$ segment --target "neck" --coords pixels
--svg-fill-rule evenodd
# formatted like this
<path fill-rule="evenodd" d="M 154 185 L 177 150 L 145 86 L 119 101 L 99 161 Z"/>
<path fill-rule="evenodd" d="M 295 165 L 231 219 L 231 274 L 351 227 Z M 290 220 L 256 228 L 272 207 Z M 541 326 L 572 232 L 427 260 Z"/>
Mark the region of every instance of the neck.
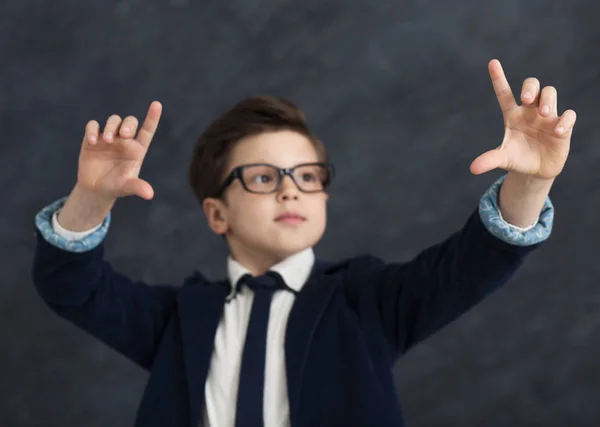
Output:
<path fill-rule="evenodd" d="M 259 276 L 268 272 L 271 267 L 282 261 L 285 257 L 272 255 L 255 249 L 251 251 L 236 245 L 230 245 L 230 257 L 241 264 L 250 271 L 252 275 Z"/>

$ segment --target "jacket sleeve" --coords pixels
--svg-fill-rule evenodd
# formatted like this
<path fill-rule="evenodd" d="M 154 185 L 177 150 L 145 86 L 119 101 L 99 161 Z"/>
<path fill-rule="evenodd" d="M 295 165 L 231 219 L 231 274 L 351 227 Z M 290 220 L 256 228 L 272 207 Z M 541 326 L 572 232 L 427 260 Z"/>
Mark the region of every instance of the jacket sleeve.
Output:
<path fill-rule="evenodd" d="M 537 223 L 525 229 L 512 226 L 501 219 L 497 203 L 497 195 L 504 176 L 491 186 L 481 199 L 477 210 L 472 213 L 463 227 L 443 241 L 422 251 L 413 259 L 407 262 L 386 263 L 376 257 L 366 257 L 356 274 L 362 284 L 356 286 L 356 299 L 366 299 L 364 307 L 374 307 L 382 329 L 395 356 L 399 356 L 416 344 L 459 317 L 472 307 L 510 280 L 530 252 L 536 248 L 550 236 L 553 220 L 553 207 L 548 197 Z"/>
<path fill-rule="evenodd" d="M 52 220 L 57 210 L 63 205 L 66 198 L 62 198 L 45 207 L 36 215 L 35 224 L 36 245 L 33 262 L 32 274 L 33 282 L 39 294 L 54 312 L 96 337 L 129 359 L 146 369 L 150 368 L 163 333 L 176 303 L 177 288 L 167 285 L 151 285 L 131 279 L 115 271 L 104 258 L 104 239 L 110 223 L 110 213 L 100 226 L 80 239 L 68 240 L 54 230 Z"/>

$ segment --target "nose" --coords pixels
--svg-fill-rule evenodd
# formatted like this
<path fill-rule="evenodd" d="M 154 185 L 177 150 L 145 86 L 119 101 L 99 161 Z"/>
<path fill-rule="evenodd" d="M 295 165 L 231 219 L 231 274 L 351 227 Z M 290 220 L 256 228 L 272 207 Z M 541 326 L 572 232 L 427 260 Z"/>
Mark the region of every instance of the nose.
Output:
<path fill-rule="evenodd" d="M 282 180 L 281 187 L 277 195 L 279 200 L 282 201 L 293 200 L 297 200 L 299 195 L 299 190 L 293 180 L 289 175 L 285 175 Z"/>

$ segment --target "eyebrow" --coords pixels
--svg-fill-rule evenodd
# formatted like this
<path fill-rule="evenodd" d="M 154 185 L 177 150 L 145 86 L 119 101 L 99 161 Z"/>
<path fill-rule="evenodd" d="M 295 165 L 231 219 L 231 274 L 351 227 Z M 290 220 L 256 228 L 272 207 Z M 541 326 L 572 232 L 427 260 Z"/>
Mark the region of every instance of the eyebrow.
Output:
<path fill-rule="evenodd" d="M 245 161 L 241 163 L 236 166 L 233 168 L 237 167 L 250 164 L 266 164 L 281 167 L 281 168 L 292 167 L 303 164 L 321 163 L 322 162 L 318 159 L 314 160 L 307 160 L 295 162 L 295 163 L 289 166 L 282 166 L 281 164 L 261 159 L 262 160 L 250 161 Z"/>

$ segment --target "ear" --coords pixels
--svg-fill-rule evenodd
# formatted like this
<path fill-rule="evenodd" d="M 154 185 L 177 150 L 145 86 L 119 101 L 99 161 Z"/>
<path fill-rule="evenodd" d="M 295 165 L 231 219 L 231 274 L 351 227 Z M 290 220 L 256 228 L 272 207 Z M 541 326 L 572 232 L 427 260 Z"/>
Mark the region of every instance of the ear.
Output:
<path fill-rule="evenodd" d="M 202 204 L 203 210 L 205 214 L 210 228 L 218 235 L 224 235 L 228 231 L 229 225 L 227 219 L 227 210 L 225 204 L 221 200 L 214 198 L 206 198 Z"/>

